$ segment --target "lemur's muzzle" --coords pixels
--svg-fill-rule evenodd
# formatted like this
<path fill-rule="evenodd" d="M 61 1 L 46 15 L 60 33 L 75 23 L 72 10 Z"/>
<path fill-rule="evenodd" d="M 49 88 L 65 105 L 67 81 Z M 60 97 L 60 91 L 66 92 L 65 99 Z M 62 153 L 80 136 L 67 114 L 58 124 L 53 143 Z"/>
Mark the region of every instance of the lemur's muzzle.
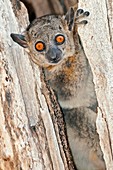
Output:
<path fill-rule="evenodd" d="M 46 54 L 46 56 L 47 60 L 51 63 L 58 63 L 62 58 L 62 51 L 56 47 L 50 47 Z"/>

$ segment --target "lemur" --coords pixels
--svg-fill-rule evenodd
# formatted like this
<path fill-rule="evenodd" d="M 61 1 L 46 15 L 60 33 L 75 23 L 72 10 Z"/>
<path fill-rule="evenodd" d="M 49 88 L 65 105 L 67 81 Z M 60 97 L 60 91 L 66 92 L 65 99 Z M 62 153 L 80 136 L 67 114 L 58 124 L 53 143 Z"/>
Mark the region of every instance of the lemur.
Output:
<path fill-rule="evenodd" d="M 78 24 L 85 24 L 88 22 L 84 18 L 88 16 L 90 12 L 79 9 L 76 11 L 71 7 L 67 13 L 63 16 L 59 15 L 49 15 L 43 16 L 34 20 L 27 28 L 24 34 L 11 34 L 12 39 L 24 48 L 28 48 L 31 54 L 31 59 L 40 67 L 44 69 L 45 75 L 47 80 L 57 96 L 58 100 L 63 112 L 66 124 L 67 132 L 69 143 L 76 166 L 78 170 L 105 170 L 105 164 L 103 159 L 103 155 L 99 143 L 99 138 L 96 129 L 96 115 L 97 101 L 96 97 L 91 69 L 80 42 L 79 37 L 77 31 Z"/>

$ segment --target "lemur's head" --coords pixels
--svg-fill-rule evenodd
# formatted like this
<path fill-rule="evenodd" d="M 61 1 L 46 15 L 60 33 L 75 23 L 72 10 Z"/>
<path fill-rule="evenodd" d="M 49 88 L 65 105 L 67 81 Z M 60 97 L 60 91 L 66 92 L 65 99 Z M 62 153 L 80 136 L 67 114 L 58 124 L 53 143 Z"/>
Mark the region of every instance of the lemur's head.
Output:
<path fill-rule="evenodd" d="M 43 16 L 34 20 L 27 28 L 24 34 L 13 34 L 12 32 L 11 36 L 13 40 L 23 47 L 29 49 L 31 53 L 31 57 L 34 62 L 43 67 L 47 67 L 53 65 L 55 65 L 60 62 L 67 57 L 71 56 L 75 53 L 75 49 L 73 37 L 73 32 L 75 17 L 75 13 L 73 8 L 70 8 L 66 15 L 65 16 L 55 15 L 49 15 Z M 76 14 L 78 15 L 82 11 L 78 11 L 80 12 Z"/>

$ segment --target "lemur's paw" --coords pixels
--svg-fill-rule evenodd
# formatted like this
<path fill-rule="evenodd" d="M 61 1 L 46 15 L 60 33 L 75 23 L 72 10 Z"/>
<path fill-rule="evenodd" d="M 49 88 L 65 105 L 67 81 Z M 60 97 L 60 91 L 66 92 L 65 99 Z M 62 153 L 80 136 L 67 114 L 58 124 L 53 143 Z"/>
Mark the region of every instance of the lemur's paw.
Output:
<path fill-rule="evenodd" d="M 82 10 L 84 9 L 78 9 L 76 13 L 75 19 L 75 23 L 78 24 L 87 24 L 89 22 L 83 18 L 90 16 L 89 15 L 91 14 L 87 11 Z"/>

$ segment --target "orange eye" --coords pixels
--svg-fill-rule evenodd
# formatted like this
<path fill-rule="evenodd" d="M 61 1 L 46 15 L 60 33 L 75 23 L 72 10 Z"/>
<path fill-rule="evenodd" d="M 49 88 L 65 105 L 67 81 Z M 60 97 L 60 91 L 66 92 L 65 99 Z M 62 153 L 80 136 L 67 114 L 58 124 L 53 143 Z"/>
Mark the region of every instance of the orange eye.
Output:
<path fill-rule="evenodd" d="M 58 34 L 55 38 L 56 43 L 59 45 L 63 44 L 65 40 L 65 39 L 64 35 L 59 34 L 59 36 Z"/>
<path fill-rule="evenodd" d="M 43 42 L 39 41 L 35 44 L 35 46 L 36 50 L 41 52 L 42 51 L 45 49 L 45 44 Z"/>

